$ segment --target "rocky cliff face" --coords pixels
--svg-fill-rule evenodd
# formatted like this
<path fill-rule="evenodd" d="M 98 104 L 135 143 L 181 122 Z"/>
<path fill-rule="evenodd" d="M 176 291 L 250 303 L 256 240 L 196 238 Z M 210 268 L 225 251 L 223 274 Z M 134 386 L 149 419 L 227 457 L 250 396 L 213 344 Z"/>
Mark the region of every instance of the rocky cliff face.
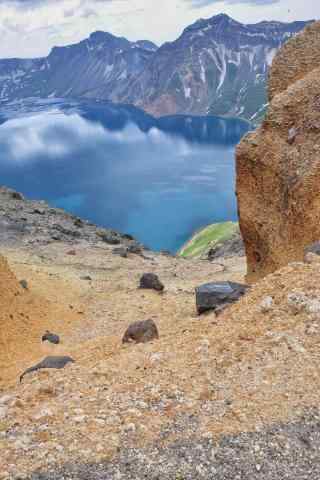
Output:
<path fill-rule="evenodd" d="M 320 239 L 320 207 L 319 186 L 320 162 L 320 22 L 310 26 L 302 33 L 288 43 L 276 57 L 271 71 L 269 93 L 270 105 L 267 116 L 261 128 L 245 137 L 238 148 L 237 157 L 237 189 L 241 229 L 245 242 L 248 261 L 248 280 L 255 280 L 293 261 L 302 259 L 305 246 Z"/>
<path fill-rule="evenodd" d="M 253 25 L 246 25 L 235 21 L 226 15 L 219 15 L 206 20 L 201 19 L 185 29 L 181 36 L 175 41 L 166 43 L 160 48 L 148 41 L 131 42 L 124 38 L 117 37 L 105 32 L 96 32 L 78 44 L 53 49 L 48 57 L 34 60 L 0 60 L 0 103 L 30 97 L 82 97 L 109 100 L 114 102 L 135 104 L 156 116 L 186 113 L 237 116 L 256 121 L 264 113 L 266 101 L 266 79 L 268 70 L 277 51 L 287 40 L 305 27 L 306 22 L 296 22 L 288 24 L 277 22 L 263 22 Z"/>

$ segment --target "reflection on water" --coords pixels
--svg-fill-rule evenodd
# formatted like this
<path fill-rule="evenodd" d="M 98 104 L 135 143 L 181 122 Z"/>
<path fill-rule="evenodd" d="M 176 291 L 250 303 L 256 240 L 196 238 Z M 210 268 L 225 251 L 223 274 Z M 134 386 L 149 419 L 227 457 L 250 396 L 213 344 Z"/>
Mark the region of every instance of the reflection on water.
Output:
<path fill-rule="evenodd" d="M 61 207 L 103 226 L 110 227 L 133 235 L 151 248 L 176 251 L 195 229 L 212 222 L 236 219 L 236 204 L 234 192 L 234 146 L 248 129 L 248 124 L 238 120 L 224 120 L 212 117 L 168 117 L 157 120 L 132 107 L 123 107 L 93 102 L 31 101 L 13 105 L 1 111 L 0 142 L 0 183 L 16 189 L 33 198 L 47 200 L 50 204 Z"/>

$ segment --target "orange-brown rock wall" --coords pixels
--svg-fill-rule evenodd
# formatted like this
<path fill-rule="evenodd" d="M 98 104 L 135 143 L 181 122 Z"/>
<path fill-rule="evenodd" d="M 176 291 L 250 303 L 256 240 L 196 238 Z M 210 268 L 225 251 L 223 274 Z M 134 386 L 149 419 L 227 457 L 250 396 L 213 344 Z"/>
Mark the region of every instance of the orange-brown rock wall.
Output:
<path fill-rule="evenodd" d="M 275 59 L 270 78 L 270 104 L 265 121 L 258 130 L 247 135 L 240 144 L 237 151 L 237 190 L 240 225 L 246 248 L 248 269 L 247 281 L 254 281 L 293 261 L 302 260 L 305 246 L 320 239 L 320 22 L 307 28 L 305 32 L 289 42 Z M 303 51 L 307 53 L 303 58 Z"/>

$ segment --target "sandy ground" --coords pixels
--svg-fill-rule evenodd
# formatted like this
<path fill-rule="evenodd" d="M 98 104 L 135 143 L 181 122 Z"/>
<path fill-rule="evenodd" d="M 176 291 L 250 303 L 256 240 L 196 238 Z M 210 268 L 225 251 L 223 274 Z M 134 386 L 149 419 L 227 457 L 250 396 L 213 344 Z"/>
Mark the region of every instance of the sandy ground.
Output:
<path fill-rule="evenodd" d="M 85 243 L 74 244 L 75 255 L 70 255 L 70 246 L 59 242 L 35 249 L 2 250 L 17 279 L 27 279 L 29 290 L 23 291 L 9 272 L 3 275 L 19 294 L 12 302 L 12 294 L 1 295 L 1 302 L 8 295 L 10 305 L 5 305 L 17 321 L 0 331 L 8 348 L 1 350 L 2 401 L 0 393 L 0 441 L 3 478 L 13 478 L 19 474 L 29 478 L 34 470 L 46 471 L 70 463 L 112 461 L 124 447 L 143 449 L 155 444 L 164 446 L 180 440 L 186 441 L 196 434 L 199 439 L 218 439 L 225 435 L 259 431 L 282 422 L 292 422 L 301 418 L 306 410 L 319 407 L 320 378 L 318 373 L 320 333 L 320 269 L 318 263 L 291 265 L 256 284 L 242 300 L 217 317 L 213 312 L 200 317 L 196 315 L 194 288 L 201 283 L 224 279 L 243 281 L 245 270 L 244 259 L 232 258 L 219 263 L 178 259 L 148 252 L 145 258 L 133 254 L 126 259 L 113 254 L 109 246 L 89 247 Z M 161 339 L 144 345 L 122 345 L 121 338 L 130 322 L 152 318 L 158 325 Z M 48 354 L 70 354 L 77 362 L 61 371 L 42 371 L 26 376 L 20 385 L 17 374 Z M 138 289 L 139 279 L 143 272 L 156 272 L 166 287 L 163 294 Z M 41 344 L 41 334 L 48 328 L 61 336 L 62 344 L 57 347 Z M 268 295 L 272 298 L 270 308 L 265 311 L 261 306 Z M 303 295 L 296 304 L 290 300 L 292 294 Z"/>
<path fill-rule="evenodd" d="M 1 250 L 8 260 L 11 269 L 15 275 L 3 274 L 1 286 L 1 339 L 3 346 L 0 353 L 1 377 L 4 384 L 9 380 L 15 383 L 18 372 L 42 358 L 44 354 L 54 352 L 61 354 L 72 351 L 88 340 L 104 337 L 121 337 L 127 327 L 132 321 L 154 318 L 159 322 L 172 318 L 173 324 L 179 319 L 195 317 L 194 289 L 198 284 L 218 279 L 232 278 L 239 281 L 243 280 L 244 260 L 227 259 L 224 267 L 218 263 L 199 262 L 187 261 L 148 252 L 148 259 L 133 255 L 126 259 L 112 254 L 110 247 L 105 246 L 88 248 L 87 244 L 79 245 L 75 250 L 77 255 L 70 255 L 70 245 L 58 243 L 35 249 Z M 166 285 L 166 292 L 161 296 L 137 289 L 141 273 L 155 271 Z M 58 333 L 62 339 L 61 345 L 57 347 L 41 342 L 41 338 L 47 329 Z M 18 280 L 27 279 L 28 290 L 24 290 L 19 284 Z"/>

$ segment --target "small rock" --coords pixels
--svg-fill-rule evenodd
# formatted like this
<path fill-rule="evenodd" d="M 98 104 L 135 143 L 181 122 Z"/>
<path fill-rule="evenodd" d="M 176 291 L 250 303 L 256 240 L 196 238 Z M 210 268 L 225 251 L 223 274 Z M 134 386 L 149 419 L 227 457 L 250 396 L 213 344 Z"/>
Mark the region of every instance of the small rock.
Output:
<path fill-rule="evenodd" d="M 77 254 L 75 250 L 69 250 L 71 251 L 66 252 L 66 254 L 72 256 L 76 256 Z"/>
<path fill-rule="evenodd" d="M 32 212 L 30 213 L 34 214 L 43 215 L 45 214 L 45 210 L 43 209 L 38 208 L 34 208 Z"/>
<path fill-rule="evenodd" d="M 127 247 L 128 253 L 140 255 L 143 253 L 143 248 L 137 243 L 132 243 Z"/>
<path fill-rule="evenodd" d="M 320 241 L 317 241 L 309 245 L 305 248 L 304 253 L 312 252 L 310 253 L 312 253 L 320 256 Z"/>
<path fill-rule="evenodd" d="M 302 292 L 294 292 L 288 294 L 287 301 L 289 307 L 292 313 L 295 314 L 302 312 L 306 307 L 308 300 L 307 296 Z"/>
<path fill-rule="evenodd" d="M 114 255 L 118 255 L 123 258 L 127 258 L 128 256 L 128 249 L 124 247 L 117 247 L 119 248 L 114 248 L 112 252 Z"/>
<path fill-rule="evenodd" d="M 289 129 L 288 136 L 288 140 L 287 140 L 290 145 L 292 145 L 295 141 L 296 137 L 298 133 L 298 130 L 294 127 L 293 127 Z"/>
<path fill-rule="evenodd" d="M 20 377 L 20 383 L 26 374 L 34 372 L 40 369 L 61 369 L 65 367 L 68 363 L 74 363 L 74 361 L 71 357 L 67 356 L 49 356 L 45 358 L 40 362 L 34 366 L 29 368 L 26 370 L 24 372 Z"/>
<path fill-rule="evenodd" d="M 310 264 L 316 263 L 320 263 L 320 256 L 316 254 L 311 252 L 307 252 L 306 254 L 305 252 L 304 259 L 305 263 Z"/>
<path fill-rule="evenodd" d="M 163 356 L 163 354 L 159 353 L 155 353 L 150 356 L 150 361 L 152 364 L 158 362 L 160 362 L 162 360 Z"/>
<path fill-rule="evenodd" d="M 23 289 L 28 290 L 28 283 L 27 281 L 23 279 L 24 280 L 22 280 L 19 282 L 22 288 L 25 288 Z"/>
<path fill-rule="evenodd" d="M 166 250 L 162 250 L 161 249 L 160 254 L 167 257 L 172 257 L 174 256 L 170 251 Z"/>
<path fill-rule="evenodd" d="M 20 193 L 12 190 L 13 191 L 10 191 L 11 198 L 17 200 L 21 201 L 24 200 L 24 196 Z"/>
<path fill-rule="evenodd" d="M 294 292 L 289 294 L 288 293 L 287 302 L 288 300 L 288 305 L 293 314 L 297 314 L 302 312 L 306 312 L 308 314 L 316 316 L 320 314 L 320 300 L 316 298 L 309 298 L 305 293 L 301 292 Z"/>
<path fill-rule="evenodd" d="M 104 419 L 101 419 L 97 418 L 96 420 L 95 418 L 95 423 L 101 426 L 105 426 L 105 422 L 106 423 Z"/>
<path fill-rule="evenodd" d="M 9 403 L 13 400 L 14 397 L 10 395 L 5 395 L 1 397 L 0 398 L 0 406 L 5 405 Z"/>
<path fill-rule="evenodd" d="M 58 345 L 60 342 L 60 338 L 59 336 L 48 331 L 42 336 L 42 342 L 47 341 L 50 343 Z"/>
<path fill-rule="evenodd" d="M 305 334 L 311 336 L 320 334 L 319 333 L 319 324 L 317 323 L 310 323 L 306 325 L 305 330 Z M 0 401 L 1 403 L 1 399 Z"/>
<path fill-rule="evenodd" d="M 134 237 L 132 235 L 128 234 L 124 234 L 123 233 L 122 238 L 130 241 L 134 241 Z"/>
<path fill-rule="evenodd" d="M 78 218 L 77 217 L 74 221 L 74 225 L 79 228 L 83 227 L 84 222 L 83 221 L 82 219 Z"/>
<path fill-rule="evenodd" d="M 134 433 L 136 430 L 136 428 L 135 424 L 131 423 L 124 425 L 123 428 L 123 432 L 126 433 Z"/>
<path fill-rule="evenodd" d="M 73 419 L 75 423 L 79 424 L 84 422 L 86 420 L 86 416 L 85 415 L 82 415 L 74 417 L 74 419 Z"/>
<path fill-rule="evenodd" d="M 49 408 L 43 408 L 36 414 L 32 417 L 36 420 L 39 420 L 48 417 L 52 417 L 54 415 L 53 411 Z"/>
<path fill-rule="evenodd" d="M 155 339 L 159 339 L 159 335 L 157 327 L 153 320 L 147 320 L 145 321 L 135 322 L 129 326 L 124 335 L 122 341 L 124 343 L 128 343 L 132 342 L 139 343 L 146 343 Z"/>
<path fill-rule="evenodd" d="M 202 285 L 196 288 L 196 304 L 198 313 L 201 314 L 207 311 L 212 310 L 221 309 L 221 307 L 235 302 L 242 296 L 246 293 L 248 286 L 232 282 L 227 281 L 223 282 L 210 283 Z"/>
<path fill-rule="evenodd" d="M 3 420 L 7 415 L 8 411 L 8 407 L 3 405 L 4 406 L 0 406 L 0 420 Z"/>
<path fill-rule="evenodd" d="M 271 311 L 273 307 L 274 302 L 272 297 L 270 296 L 266 296 L 262 301 L 260 305 L 260 309 L 262 313 L 267 313 Z"/>
<path fill-rule="evenodd" d="M 92 280 L 91 276 L 87 275 L 85 276 L 81 276 L 80 279 L 84 281 L 90 281 Z"/>
<path fill-rule="evenodd" d="M 117 245 L 121 243 L 119 237 L 115 232 L 104 230 L 99 230 L 97 233 L 97 234 L 101 239 L 102 241 L 111 245 Z"/>
<path fill-rule="evenodd" d="M 144 274 L 143 274 L 140 280 L 140 288 L 143 289 L 151 289 L 162 292 L 164 290 L 164 286 L 159 279 L 159 278 L 156 274 L 150 273 L 146 273 Z"/>

